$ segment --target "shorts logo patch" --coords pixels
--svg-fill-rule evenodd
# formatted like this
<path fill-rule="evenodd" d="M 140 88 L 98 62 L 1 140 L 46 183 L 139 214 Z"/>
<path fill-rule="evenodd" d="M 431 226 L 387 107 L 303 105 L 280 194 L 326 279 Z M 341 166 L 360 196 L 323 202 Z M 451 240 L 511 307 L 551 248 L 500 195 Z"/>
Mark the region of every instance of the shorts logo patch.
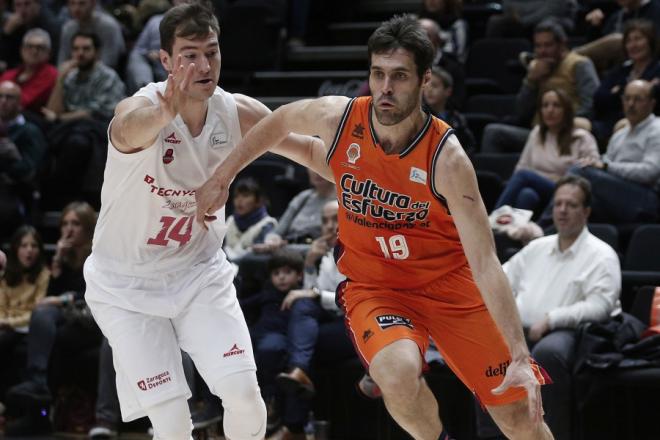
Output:
<path fill-rule="evenodd" d="M 510 364 L 510 360 L 502 363 L 501 362 L 498 366 L 494 367 L 491 365 L 489 365 L 485 372 L 485 376 L 488 377 L 504 376 L 506 373 L 507 369 Z"/>
<path fill-rule="evenodd" d="M 368 330 L 365 330 L 362 336 L 363 340 L 365 343 L 373 336 L 374 336 L 374 332 L 370 329 L 366 329 Z"/>
<path fill-rule="evenodd" d="M 165 371 L 154 376 L 146 378 L 137 382 L 137 385 L 140 390 L 145 391 L 150 390 L 173 381 L 169 372 L 170 371 Z"/>
<path fill-rule="evenodd" d="M 232 348 L 227 352 L 223 354 L 223 358 L 229 357 L 231 356 L 240 355 L 244 353 L 245 351 L 244 349 L 240 349 L 237 345 L 238 344 L 233 344 Z"/>
<path fill-rule="evenodd" d="M 395 326 L 404 326 L 412 329 L 414 328 L 410 319 L 401 316 L 395 315 L 381 315 L 376 317 L 376 320 L 379 326 L 383 330 Z"/>

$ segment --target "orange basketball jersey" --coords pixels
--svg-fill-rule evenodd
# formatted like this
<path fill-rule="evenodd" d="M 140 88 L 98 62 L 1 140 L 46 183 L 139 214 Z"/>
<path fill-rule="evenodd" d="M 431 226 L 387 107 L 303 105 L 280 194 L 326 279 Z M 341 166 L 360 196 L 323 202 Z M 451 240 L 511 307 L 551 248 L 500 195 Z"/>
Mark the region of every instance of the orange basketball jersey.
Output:
<path fill-rule="evenodd" d="M 334 173 L 339 203 L 339 239 L 335 254 L 339 270 L 350 280 L 401 289 L 409 289 L 426 285 L 444 274 L 468 264 L 453 220 L 442 197 L 433 185 L 434 163 L 452 129 L 442 121 L 429 114 L 421 131 L 400 154 L 386 155 L 380 147 L 371 122 L 371 96 L 352 99 L 346 109 L 326 160 Z"/>

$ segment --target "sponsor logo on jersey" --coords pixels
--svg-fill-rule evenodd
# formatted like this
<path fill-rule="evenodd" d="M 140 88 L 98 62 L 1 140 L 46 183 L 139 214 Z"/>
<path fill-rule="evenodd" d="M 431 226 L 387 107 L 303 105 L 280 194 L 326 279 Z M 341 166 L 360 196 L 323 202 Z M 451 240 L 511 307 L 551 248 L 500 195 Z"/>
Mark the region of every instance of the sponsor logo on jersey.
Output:
<path fill-rule="evenodd" d="M 145 391 L 153 389 L 165 384 L 172 382 L 172 378 L 168 370 L 151 377 L 148 377 L 137 382 L 137 385 L 140 390 Z"/>
<path fill-rule="evenodd" d="M 374 336 L 374 332 L 370 329 L 368 329 L 364 331 L 362 336 L 363 340 L 365 343 L 373 336 Z"/>
<path fill-rule="evenodd" d="M 411 196 L 393 191 L 383 187 L 371 179 L 360 180 L 350 173 L 345 173 L 340 177 L 339 186 L 341 190 L 340 203 L 348 212 L 351 216 L 351 220 L 358 222 L 358 218 L 364 221 L 364 217 L 370 217 L 393 224 L 403 222 L 411 227 L 415 224 L 421 225 L 429 215 L 431 205 L 430 201 L 413 201 Z"/>
<path fill-rule="evenodd" d="M 357 123 L 354 127 L 354 128 L 351 134 L 354 137 L 361 139 L 363 139 L 364 135 L 364 132 L 365 128 L 364 127 L 361 123 Z"/>
<path fill-rule="evenodd" d="M 168 148 L 165 152 L 162 159 L 164 164 L 170 164 L 174 159 L 174 150 L 170 148 Z"/>
<path fill-rule="evenodd" d="M 404 326 L 412 329 L 414 328 L 410 319 L 397 315 L 393 315 L 390 314 L 386 315 L 381 315 L 376 317 L 376 320 L 380 328 L 384 330 L 391 327 L 396 326 Z"/>
<path fill-rule="evenodd" d="M 351 143 L 348 148 L 346 152 L 349 164 L 355 164 L 356 162 L 360 157 L 360 145 L 356 143 Z"/>
<path fill-rule="evenodd" d="M 490 365 L 488 367 L 485 372 L 485 376 L 488 377 L 504 376 L 506 373 L 507 369 L 510 364 L 510 361 L 506 361 L 499 364 L 498 366 L 494 367 Z"/>
<path fill-rule="evenodd" d="M 180 140 L 176 137 L 175 132 L 172 132 L 171 134 L 166 137 L 164 141 L 167 143 L 174 144 L 180 144 L 181 142 L 181 140 Z"/>
<path fill-rule="evenodd" d="M 150 188 L 150 192 L 158 196 L 165 197 L 193 196 L 195 195 L 195 190 L 174 189 L 161 187 L 154 185 L 155 181 L 154 177 L 145 174 L 144 181 Z"/>
<path fill-rule="evenodd" d="M 427 176 L 427 172 L 421 169 L 415 167 L 411 167 L 410 170 L 409 180 L 413 182 L 414 182 L 426 185 Z"/>
<path fill-rule="evenodd" d="M 245 351 L 244 349 L 240 349 L 237 345 L 238 344 L 233 344 L 232 348 L 227 352 L 223 353 L 223 358 L 226 358 L 232 356 L 240 355 L 244 353 Z"/>
<path fill-rule="evenodd" d="M 219 148 L 225 144 L 227 143 L 227 135 L 228 134 L 220 132 L 222 133 L 213 133 L 211 136 L 211 148 Z"/>

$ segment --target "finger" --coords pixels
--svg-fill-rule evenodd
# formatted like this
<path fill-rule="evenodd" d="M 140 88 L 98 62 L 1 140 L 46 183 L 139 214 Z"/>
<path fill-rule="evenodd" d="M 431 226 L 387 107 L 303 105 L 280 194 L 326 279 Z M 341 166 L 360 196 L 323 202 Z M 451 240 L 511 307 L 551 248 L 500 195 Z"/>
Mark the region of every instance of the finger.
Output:
<path fill-rule="evenodd" d="M 496 395 L 500 395 L 504 393 L 510 386 L 509 382 L 506 378 L 499 386 L 491 390 L 492 393 Z"/>
<path fill-rule="evenodd" d="M 191 82 L 195 67 L 195 63 L 190 63 L 187 67 L 185 71 L 184 76 L 179 87 L 181 91 L 182 91 L 186 90 L 189 86 L 190 82 Z"/>

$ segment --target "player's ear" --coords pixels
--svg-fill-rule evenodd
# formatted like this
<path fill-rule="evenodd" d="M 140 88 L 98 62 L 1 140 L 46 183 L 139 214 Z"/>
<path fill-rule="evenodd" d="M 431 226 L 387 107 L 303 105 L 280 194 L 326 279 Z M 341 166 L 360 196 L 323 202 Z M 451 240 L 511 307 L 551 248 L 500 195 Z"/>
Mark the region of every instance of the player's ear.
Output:
<path fill-rule="evenodd" d="M 163 67 L 168 73 L 172 73 L 173 69 L 172 68 L 172 58 L 170 54 L 166 51 L 160 48 L 159 52 L 160 60 Z"/>
<path fill-rule="evenodd" d="M 423 87 L 427 86 L 430 81 L 432 75 L 431 70 L 432 69 L 427 69 L 424 73 L 421 79 L 421 86 Z"/>

